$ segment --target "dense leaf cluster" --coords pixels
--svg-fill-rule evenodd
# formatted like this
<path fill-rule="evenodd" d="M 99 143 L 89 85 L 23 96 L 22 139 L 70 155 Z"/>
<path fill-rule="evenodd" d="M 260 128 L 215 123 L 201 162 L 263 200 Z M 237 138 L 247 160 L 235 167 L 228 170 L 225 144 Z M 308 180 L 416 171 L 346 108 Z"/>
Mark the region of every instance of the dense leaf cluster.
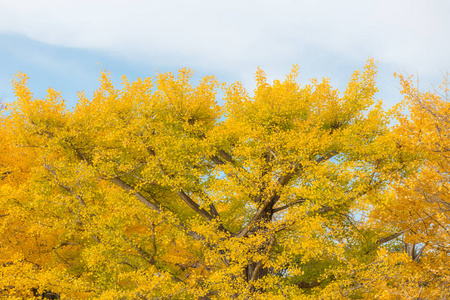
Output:
<path fill-rule="evenodd" d="M 256 71 L 256 90 L 250 95 L 240 83 L 220 84 L 212 77 L 206 77 L 195 86 L 190 83 L 191 71 L 183 68 L 176 76 L 168 73 L 130 83 L 124 76 L 122 88 L 116 90 L 107 73 L 101 73 L 100 86 L 90 100 L 81 92 L 77 105 L 69 110 L 59 93 L 49 88 L 46 99 L 35 99 L 26 85 L 27 75 L 18 73 L 13 83 L 17 100 L 0 111 L 0 296 L 7 299 L 60 297 L 66 299 L 447 299 L 450 295 L 449 249 L 450 213 L 449 180 L 450 156 L 448 87 L 444 84 L 442 93 L 422 93 L 413 88 L 410 79 L 400 76 L 405 100 L 388 112 L 374 99 L 376 67 L 370 59 L 362 72 L 356 70 L 343 94 L 332 88 L 328 78 L 302 86 L 295 81 L 299 70 L 295 66 L 285 80 L 268 84 L 263 70 Z M 221 87 L 225 96 L 219 105 L 215 95 Z"/>

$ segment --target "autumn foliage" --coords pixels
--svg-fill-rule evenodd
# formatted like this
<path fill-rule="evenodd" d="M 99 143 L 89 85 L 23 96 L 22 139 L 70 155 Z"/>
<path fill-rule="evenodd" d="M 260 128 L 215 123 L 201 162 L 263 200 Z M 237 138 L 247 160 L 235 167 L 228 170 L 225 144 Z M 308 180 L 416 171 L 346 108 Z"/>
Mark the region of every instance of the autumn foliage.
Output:
<path fill-rule="evenodd" d="M 414 88 L 410 78 L 399 76 L 405 98 L 401 104 L 387 112 L 374 97 L 376 68 L 370 59 L 362 72 L 356 71 L 342 93 L 331 87 L 329 79 L 313 80 L 303 86 L 297 83 L 298 68 L 294 67 L 284 80 L 268 83 L 262 69 L 256 72 L 256 90 L 249 94 L 240 83 L 221 84 L 213 77 L 205 77 L 195 86 L 190 82 L 191 70 L 182 68 L 176 77 L 170 73 L 131 82 L 124 77 L 121 89 L 114 88 L 108 73 L 101 73 L 100 86 L 91 99 L 81 92 L 76 107 L 68 108 L 59 93 L 49 88 L 46 99 L 35 99 L 26 84 L 28 77 L 20 72 L 13 81 L 16 101 L 0 111 L 0 293 L 4 299 L 50 298 L 73 299 L 447 299 L 450 295 L 450 234 L 450 176 L 449 102 L 447 84 L 442 87 L 442 93 L 423 93 Z M 219 88 L 225 93 L 223 99 L 216 99 Z"/>

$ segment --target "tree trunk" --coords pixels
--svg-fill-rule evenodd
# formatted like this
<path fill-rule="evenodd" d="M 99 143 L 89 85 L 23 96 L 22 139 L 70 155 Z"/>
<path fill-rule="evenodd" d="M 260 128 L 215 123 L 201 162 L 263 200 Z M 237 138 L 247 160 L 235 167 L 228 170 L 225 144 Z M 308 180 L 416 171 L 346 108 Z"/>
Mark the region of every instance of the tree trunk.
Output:
<path fill-rule="evenodd" d="M 270 271 L 269 267 L 265 267 L 262 261 L 250 261 L 246 267 L 244 277 L 248 283 L 249 291 L 255 291 L 253 284 L 256 281 L 268 275 Z M 266 224 L 271 221 L 272 215 L 272 209 L 270 206 L 265 213 L 264 211 L 263 217 L 260 224 L 253 229 L 251 234 L 264 234 L 267 230 Z M 271 234 L 268 239 L 264 244 L 264 245 L 257 250 L 259 253 L 263 253 L 268 255 L 272 247 L 275 242 L 275 237 Z M 264 289 L 257 289 L 262 292 Z"/>

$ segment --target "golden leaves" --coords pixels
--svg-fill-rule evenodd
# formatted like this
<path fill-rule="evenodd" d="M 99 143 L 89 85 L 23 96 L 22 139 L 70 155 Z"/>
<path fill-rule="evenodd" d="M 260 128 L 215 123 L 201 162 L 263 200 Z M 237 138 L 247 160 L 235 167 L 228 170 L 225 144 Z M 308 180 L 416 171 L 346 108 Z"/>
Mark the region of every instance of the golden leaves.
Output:
<path fill-rule="evenodd" d="M 418 92 L 402 77 L 407 102 L 411 107 L 411 117 L 400 116 L 400 110 L 388 113 L 374 100 L 376 67 L 370 59 L 363 72 L 354 72 L 343 95 L 333 88 L 329 79 L 315 80 L 305 87 L 296 82 L 300 69 L 295 65 L 285 79 L 269 83 L 263 70 L 256 71 L 257 88 L 251 96 L 239 82 L 226 86 L 210 75 L 195 85 L 190 82 L 193 72 L 182 68 L 176 76 L 168 73 L 131 82 L 123 76 L 121 88 L 115 88 L 108 72 L 101 73 L 100 86 L 91 100 L 80 92 L 78 105 L 68 110 L 60 94 L 49 88 L 46 99 L 34 99 L 26 84 L 27 76 L 19 73 L 13 82 L 17 99 L 0 118 L 0 249 L 4 255 L 0 272 L 15 275 L 0 278 L 0 283 L 11 296 L 24 297 L 33 288 L 51 290 L 66 298 L 85 299 L 125 299 L 163 297 L 178 299 L 205 297 L 212 299 L 238 298 L 265 299 L 338 299 L 342 297 L 387 298 L 398 293 L 395 282 L 405 285 L 409 294 L 435 275 L 448 276 L 438 263 L 448 263 L 443 255 L 432 256 L 425 247 L 423 261 L 411 261 L 411 257 L 418 258 L 422 244 L 445 246 L 446 211 L 439 210 L 448 200 L 445 120 L 447 108 L 435 95 Z M 398 237 L 408 244 L 409 254 L 400 254 Z M 399 125 L 393 129 L 388 124 L 393 113 L 399 115 Z M 216 99 L 219 86 L 225 88 L 224 104 Z M 435 295 L 439 285 L 430 284 L 426 295 Z M 425 280 L 418 275 L 421 270 L 426 272 Z"/>

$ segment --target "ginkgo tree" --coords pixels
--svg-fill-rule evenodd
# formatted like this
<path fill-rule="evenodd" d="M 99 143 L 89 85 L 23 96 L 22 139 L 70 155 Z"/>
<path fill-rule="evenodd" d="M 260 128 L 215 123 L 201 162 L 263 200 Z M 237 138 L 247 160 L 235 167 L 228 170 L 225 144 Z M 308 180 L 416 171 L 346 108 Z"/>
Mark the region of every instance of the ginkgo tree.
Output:
<path fill-rule="evenodd" d="M 2 297 L 13 299 L 51 294 L 66 299 L 305 299 L 361 297 L 365 294 L 343 293 L 357 288 L 360 278 L 352 272 L 377 260 L 383 253 L 379 246 L 390 240 L 387 232 L 365 220 L 366 213 L 390 196 L 387 187 L 392 180 L 407 175 L 404 151 L 393 138 L 389 115 L 374 98 L 376 67 L 370 59 L 362 72 L 356 70 L 343 94 L 331 86 L 329 79 L 314 80 L 303 86 L 296 82 L 299 70 L 296 66 L 284 80 L 268 83 L 262 69 L 256 72 L 256 90 L 250 95 L 239 82 L 229 85 L 218 83 L 214 77 L 205 77 L 196 85 L 191 84 L 192 71 L 181 69 L 177 76 L 167 73 L 131 82 L 124 77 L 121 89 L 114 88 L 108 73 L 102 73 L 99 87 L 90 100 L 81 92 L 76 107 L 68 108 L 58 92 L 49 89 L 46 99 L 35 99 L 26 85 L 27 75 L 19 73 L 13 81 L 16 101 L 8 105 L 1 116 L 0 191 L 0 286 Z M 216 94 L 221 87 L 224 91 L 223 101 L 217 101 Z"/>
<path fill-rule="evenodd" d="M 399 254 L 385 253 L 384 270 L 378 273 L 382 276 L 368 285 L 383 287 L 390 297 L 402 297 L 406 299 L 448 299 L 450 295 L 450 272 L 448 266 L 450 262 L 450 157 L 450 102 L 448 77 L 444 78 L 443 84 L 436 91 L 422 92 L 413 84 L 412 78 L 399 74 L 399 78 L 402 86 L 403 101 L 395 108 L 397 124 L 394 128 L 396 145 L 404 149 L 403 154 L 409 153 L 408 165 L 417 170 L 406 177 L 397 178 L 390 188 L 392 196 L 379 203 L 372 213 L 372 218 L 379 227 L 392 233 L 391 238 L 399 239 L 402 250 Z"/>

